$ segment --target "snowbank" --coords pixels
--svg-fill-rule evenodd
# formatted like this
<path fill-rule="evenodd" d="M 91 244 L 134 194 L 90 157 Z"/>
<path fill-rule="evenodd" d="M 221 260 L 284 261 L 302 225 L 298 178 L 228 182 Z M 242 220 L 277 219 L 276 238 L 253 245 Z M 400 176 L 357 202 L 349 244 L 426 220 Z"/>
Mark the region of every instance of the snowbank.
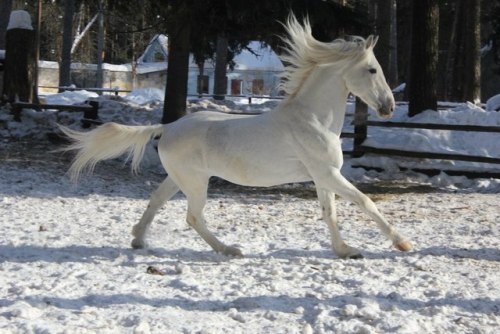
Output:
<path fill-rule="evenodd" d="M 124 97 L 127 100 L 140 105 L 147 104 L 153 102 L 163 102 L 164 100 L 165 92 L 157 88 L 145 88 L 141 89 L 137 89 L 131 92 Z"/>
<path fill-rule="evenodd" d="M 83 103 L 88 100 L 98 98 L 99 96 L 97 93 L 84 90 L 70 91 L 69 90 L 61 93 L 55 94 L 50 94 L 45 96 L 44 99 L 46 104 L 67 105 L 74 105 Z"/>
<path fill-rule="evenodd" d="M 486 105 L 486 110 L 491 111 L 500 111 L 500 94 L 493 96 L 487 100 Z"/>

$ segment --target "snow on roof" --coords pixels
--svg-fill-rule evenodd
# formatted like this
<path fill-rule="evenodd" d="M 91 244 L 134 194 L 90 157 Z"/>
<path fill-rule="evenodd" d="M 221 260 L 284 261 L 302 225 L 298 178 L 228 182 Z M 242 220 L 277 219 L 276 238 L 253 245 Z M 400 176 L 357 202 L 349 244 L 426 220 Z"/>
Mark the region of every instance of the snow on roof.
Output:
<path fill-rule="evenodd" d="M 145 63 L 166 62 L 168 53 L 168 37 L 161 34 L 156 34 L 151 40 L 144 51 L 142 55 L 138 58 L 137 62 L 143 64 L 141 63 Z M 157 55 L 162 55 L 164 59 L 157 58 Z"/>
<path fill-rule="evenodd" d="M 252 41 L 247 47 L 253 51 L 245 49 L 239 54 L 235 56 L 234 61 L 236 63 L 235 70 L 249 70 L 272 71 L 283 71 L 284 67 L 281 61 L 274 51 L 268 46 L 264 46 L 258 41 Z M 168 55 L 168 37 L 164 35 L 155 35 L 151 40 L 144 52 L 138 59 L 138 63 L 142 66 L 146 64 L 165 63 Z M 190 57 L 190 66 L 193 67 L 194 62 L 192 54 Z M 210 62 L 206 62 L 206 68 L 212 68 L 213 64 Z M 155 55 L 164 55 L 165 60 L 157 58 Z M 142 69 L 148 71 L 153 69 Z"/>
<path fill-rule="evenodd" d="M 251 70 L 274 71 L 283 71 L 284 67 L 280 59 L 274 51 L 268 46 L 264 46 L 258 41 L 252 41 L 247 47 L 253 51 L 253 53 L 247 49 L 245 49 L 239 54 L 235 56 L 234 61 L 236 63 L 235 70 Z"/>
<path fill-rule="evenodd" d="M 31 24 L 31 18 L 28 12 L 27 12 L 23 10 L 13 10 L 10 15 L 10 19 L 7 28 L 7 30 L 16 29 L 20 29 L 33 30 L 33 28 Z"/>

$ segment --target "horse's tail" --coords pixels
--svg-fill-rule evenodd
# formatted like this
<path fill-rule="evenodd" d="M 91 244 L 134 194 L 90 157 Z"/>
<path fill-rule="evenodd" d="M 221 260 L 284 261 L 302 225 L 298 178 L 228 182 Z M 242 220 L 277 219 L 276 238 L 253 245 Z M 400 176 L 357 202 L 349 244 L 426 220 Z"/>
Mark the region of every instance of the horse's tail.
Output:
<path fill-rule="evenodd" d="M 77 150 L 76 156 L 69 170 L 72 181 L 77 181 L 84 170 L 91 172 L 99 161 L 115 158 L 127 152 L 132 159 L 132 165 L 133 172 L 137 170 L 145 152 L 146 145 L 153 137 L 161 135 L 163 131 L 163 125 L 140 126 L 127 126 L 111 122 L 98 127 L 88 132 L 79 132 L 60 125 L 61 131 L 70 138 L 72 143 L 63 150 L 67 151 L 72 150 Z"/>

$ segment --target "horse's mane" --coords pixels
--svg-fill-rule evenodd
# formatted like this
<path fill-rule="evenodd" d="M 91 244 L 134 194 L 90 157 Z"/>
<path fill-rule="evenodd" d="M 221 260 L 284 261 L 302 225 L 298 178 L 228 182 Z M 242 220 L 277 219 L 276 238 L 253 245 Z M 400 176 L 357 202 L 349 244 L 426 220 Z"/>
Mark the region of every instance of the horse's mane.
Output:
<path fill-rule="evenodd" d="M 294 95 L 298 90 L 313 68 L 318 64 L 333 63 L 352 57 L 360 53 L 367 48 L 367 43 L 364 38 L 356 36 L 352 36 L 349 41 L 342 39 L 336 39 L 330 43 L 320 42 L 313 37 L 310 23 L 307 17 L 301 25 L 294 15 L 290 15 L 287 22 L 284 26 L 288 34 L 287 37 L 282 38 L 285 45 L 284 49 L 285 53 L 279 57 L 286 64 L 284 73 L 281 76 L 282 80 L 280 84 L 280 89 L 284 91 L 287 95 Z"/>

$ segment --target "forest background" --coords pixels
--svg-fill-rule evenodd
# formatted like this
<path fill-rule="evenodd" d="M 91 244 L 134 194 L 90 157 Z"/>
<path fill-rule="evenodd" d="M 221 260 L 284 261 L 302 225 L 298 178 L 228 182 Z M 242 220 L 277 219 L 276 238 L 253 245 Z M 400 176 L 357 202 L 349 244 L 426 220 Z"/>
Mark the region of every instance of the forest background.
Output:
<path fill-rule="evenodd" d="M 70 85 L 69 65 L 73 62 L 102 64 L 104 62 L 113 64 L 134 63 L 155 34 L 161 33 L 169 35 L 170 45 L 168 82 L 176 82 L 175 86 L 167 83 L 164 122 L 174 121 L 185 112 L 185 86 L 189 53 L 193 53 L 202 73 L 204 60 L 211 59 L 216 65 L 214 94 L 222 98 L 225 93 L 225 71 L 235 55 L 245 49 L 250 41 L 257 40 L 272 47 L 278 54 L 282 53 L 280 36 L 284 33 L 282 23 L 292 11 L 297 17 L 309 17 L 317 40 L 328 41 L 343 36 L 376 34 L 381 36 L 375 52 L 392 88 L 406 82 L 405 98 L 410 101 L 410 115 L 426 109 L 434 109 L 438 100 L 479 102 L 499 93 L 500 81 L 500 1 L 472 0 L 441 1 L 433 0 L 414 1 L 410 0 L 284 0 L 276 1 L 196 0 L 140 1 L 106 0 L 27 0 L 0 0 L 0 49 L 4 49 L 6 30 L 10 12 L 19 9 L 29 11 L 35 23 L 39 12 L 41 13 L 39 53 L 40 59 L 60 62 L 60 86 Z M 96 77 L 96 88 L 103 84 Z"/>

